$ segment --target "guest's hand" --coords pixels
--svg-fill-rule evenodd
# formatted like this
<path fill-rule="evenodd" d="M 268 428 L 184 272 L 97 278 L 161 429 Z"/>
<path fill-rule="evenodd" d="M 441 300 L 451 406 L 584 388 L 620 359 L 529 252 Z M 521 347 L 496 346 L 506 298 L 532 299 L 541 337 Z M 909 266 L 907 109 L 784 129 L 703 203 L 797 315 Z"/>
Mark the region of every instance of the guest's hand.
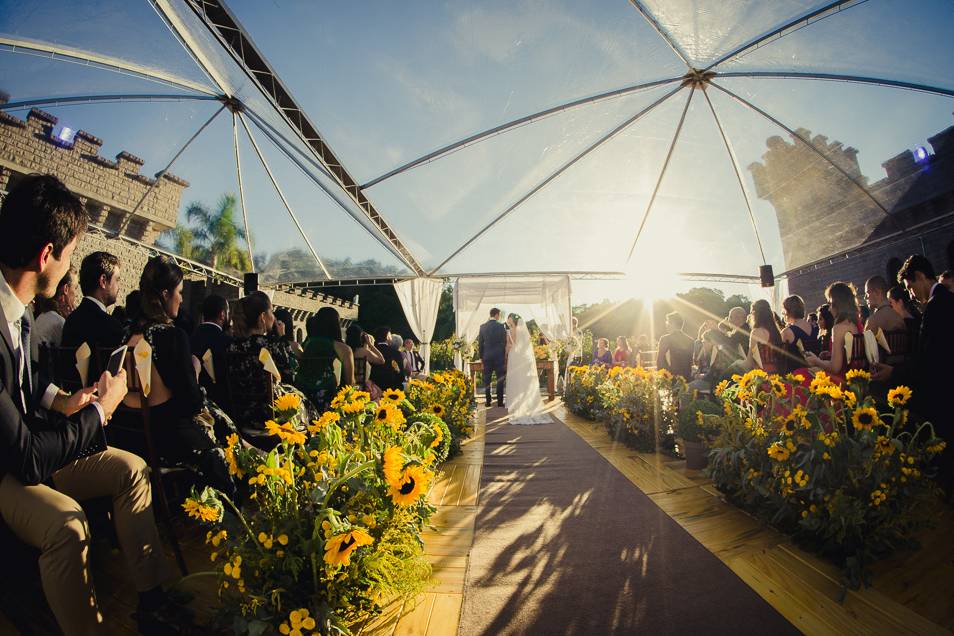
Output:
<path fill-rule="evenodd" d="M 53 404 L 53 409 L 68 417 L 78 412 L 87 406 L 97 401 L 96 392 L 98 388 L 94 386 L 81 389 L 71 394 L 63 393 L 58 394 L 54 399 Z"/>
<path fill-rule="evenodd" d="M 97 387 L 99 395 L 98 400 L 102 408 L 107 419 L 110 418 L 127 393 L 127 381 L 125 369 L 121 369 L 115 377 L 109 371 L 105 371 L 100 378 Z"/>
<path fill-rule="evenodd" d="M 893 366 L 882 363 L 873 363 L 871 367 L 871 380 L 882 382 L 889 380 L 893 372 Z"/>
<path fill-rule="evenodd" d="M 821 359 L 817 355 L 812 352 L 806 352 L 804 355 L 805 359 L 809 366 L 817 367 L 821 365 Z"/>

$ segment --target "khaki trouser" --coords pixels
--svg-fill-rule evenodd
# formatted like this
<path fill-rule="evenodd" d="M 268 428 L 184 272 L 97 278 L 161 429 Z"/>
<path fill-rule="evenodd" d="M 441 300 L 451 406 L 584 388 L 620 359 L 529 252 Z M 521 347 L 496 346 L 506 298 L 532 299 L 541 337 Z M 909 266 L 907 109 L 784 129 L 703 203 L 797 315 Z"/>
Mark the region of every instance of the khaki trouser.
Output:
<path fill-rule="evenodd" d="M 75 461 L 53 474 L 55 490 L 45 485 L 25 486 L 8 473 L 0 482 L 0 517 L 22 541 L 41 550 L 39 564 L 43 588 L 48 602 L 60 626 L 67 635 L 96 633 L 101 630 L 102 617 L 96 598 L 88 562 L 89 532 L 87 521 L 77 500 L 108 496 L 112 498 L 117 536 L 137 591 L 145 591 L 159 585 L 165 572 L 165 562 L 151 504 L 151 490 L 146 463 L 140 457 L 119 449 L 109 448 L 104 452 Z"/>

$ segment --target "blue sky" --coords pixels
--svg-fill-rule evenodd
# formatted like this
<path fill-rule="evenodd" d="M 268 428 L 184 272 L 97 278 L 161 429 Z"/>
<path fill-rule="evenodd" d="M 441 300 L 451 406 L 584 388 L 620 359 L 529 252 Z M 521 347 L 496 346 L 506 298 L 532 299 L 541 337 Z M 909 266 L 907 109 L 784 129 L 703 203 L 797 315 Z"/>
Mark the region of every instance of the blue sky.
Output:
<path fill-rule="evenodd" d="M 370 2 L 336 3 L 236 0 L 228 4 L 356 179 L 363 182 L 450 141 L 538 110 L 613 88 L 682 74 L 686 68 L 629 2 Z M 622 269 L 689 91 L 682 91 L 542 190 L 447 266 L 446 272 Z M 468 148 L 368 189 L 368 196 L 427 267 L 437 265 L 470 236 L 575 153 L 667 91 L 656 89 L 561 113 Z M 640 278 L 670 270 L 754 274 L 760 259 L 742 196 L 705 100 L 697 93 L 630 269 Z M 723 68 L 727 70 L 798 70 L 863 74 L 954 88 L 954 45 L 949 37 L 954 11 L 948 1 L 868 0 L 793 33 Z M 861 170 L 872 182 L 882 177 L 881 162 L 954 123 L 954 100 L 922 93 L 833 82 L 727 79 L 722 82 L 794 128 L 804 127 L 859 149 Z M 97 51 L 208 82 L 146 2 L 42 3 L 0 0 L 0 33 Z M 126 149 L 147 160 L 143 172 L 156 173 L 215 109 L 209 102 L 105 104 L 47 108 L 72 127 L 86 129 L 105 140 L 104 156 Z M 685 49 L 706 63 L 743 41 L 817 5 L 805 1 L 765 2 L 647 2 Z M 257 139 L 319 255 L 397 262 L 257 133 Z M 5 51 L 0 56 L 0 87 L 14 98 L 104 93 L 171 92 L 148 81 Z M 183 200 L 213 203 L 223 191 L 236 192 L 230 117 L 219 118 L 171 170 L 192 182 Z M 273 252 L 305 245 L 243 139 L 241 149 L 255 252 Z M 710 94 L 743 168 L 760 159 L 768 136 L 786 133 L 710 89 Z M 766 201 L 752 201 L 768 261 L 783 269 L 773 209 Z M 242 96 L 253 96 L 239 73 L 224 69 Z"/>

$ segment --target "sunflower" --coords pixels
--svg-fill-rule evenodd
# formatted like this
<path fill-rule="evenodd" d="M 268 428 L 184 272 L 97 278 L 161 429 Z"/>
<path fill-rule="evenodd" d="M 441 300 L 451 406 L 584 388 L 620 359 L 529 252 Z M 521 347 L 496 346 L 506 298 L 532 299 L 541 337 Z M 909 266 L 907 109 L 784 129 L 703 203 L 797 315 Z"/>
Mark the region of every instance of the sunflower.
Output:
<path fill-rule="evenodd" d="M 861 369 L 850 369 L 845 375 L 845 381 L 850 382 L 857 378 L 867 381 L 871 379 L 870 373 Z"/>
<path fill-rule="evenodd" d="M 778 442 L 774 442 L 767 450 L 767 454 L 773 459 L 777 461 L 784 461 L 788 459 L 790 455 L 790 451 Z"/>
<path fill-rule="evenodd" d="M 895 408 L 905 405 L 910 399 L 912 395 L 912 392 L 910 388 L 902 385 L 890 390 L 887 395 L 889 405 Z"/>
<path fill-rule="evenodd" d="M 297 430 L 289 423 L 279 424 L 273 420 L 268 420 L 265 424 L 266 430 L 270 435 L 277 436 L 283 441 L 293 444 L 304 444 L 306 440 L 304 433 Z"/>
<path fill-rule="evenodd" d="M 273 405 L 274 409 L 279 412 L 296 411 L 300 408 L 302 401 L 299 395 L 292 393 L 286 393 L 275 399 Z"/>
<path fill-rule="evenodd" d="M 322 414 L 319 419 L 313 420 L 312 424 L 307 427 L 309 432 L 313 434 L 317 434 L 329 424 L 340 422 L 340 415 L 332 411 L 329 411 Z"/>
<path fill-rule="evenodd" d="M 440 445 L 443 440 L 443 433 L 441 427 L 436 424 L 432 427 L 435 433 L 435 439 L 430 443 L 430 448 L 435 448 Z"/>
<path fill-rule="evenodd" d="M 328 565 L 335 566 L 348 566 L 353 552 L 359 547 L 373 543 L 373 538 L 362 528 L 355 527 L 351 531 L 332 536 L 326 543 L 325 548 L 324 560 Z"/>
<path fill-rule="evenodd" d="M 400 446 L 392 446 L 385 451 L 383 458 L 383 473 L 388 484 L 393 486 L 399 485 L 402 477 L 402 471 L 404 464 L 403 451 Z"/>
<path fill-rule="evenodd" d="M 389 389 L 384 392 L 382 396 L 382 400 L 387 402 L 398 403 L 404 401 L 406 396 L 404 392 L 399 389 Z"/>
<path fill-rule="evenodd" d="M 785 434 L 790 436 L 794 434 L 796 429 L 796 418 L 793 413 L 784 419 L 782 426 L 782 430 Z"/>
<path fill-rule="evenodd" d="M 441 417 L 444 415 L 445 411 L 444 407 L 440 404 L 434 404 L 430 406 L 430 410 L 435 416 Z"/>
<path fill-rule="evenodd" d="M 399 506 L 411 506 L 424 496 L 428 485 L 434 474 L 418 464 L 405 469 L 398 482 L 390 483 L 390 494 L 393 502 Z"/>
<path fill-rule="evenodd" d="M 854 411 L 852 418 L 852 422 L 856 430 L 871 430 L 872 427 L 880 423 L 880 420 L 876 409 L 872 407 L 860 407 Z"/>
<path fill-rule="evenodd" d="M 196 520 L 208 522 L 217 522 L 221 519 L 222 509 L 206 505 L 188 497 L 182 505 L 183 508 L 188 515 Z"/>
<path fill-rule="evenodd" d="M 787 392 L 786 385 L 775 377 L 773 376 L 771 379 L 772 390 L 776 398 L 782 399 L 787 396 Z"/>
<path fill-rule="evenodd" d="M 403 412 L 395 406 L 389 403 L 383 403 L 378 408 L 375 414 L 375 420 L 380 424 L 385 424 L 390 425 L 396 431 L 406 422 Z"/>

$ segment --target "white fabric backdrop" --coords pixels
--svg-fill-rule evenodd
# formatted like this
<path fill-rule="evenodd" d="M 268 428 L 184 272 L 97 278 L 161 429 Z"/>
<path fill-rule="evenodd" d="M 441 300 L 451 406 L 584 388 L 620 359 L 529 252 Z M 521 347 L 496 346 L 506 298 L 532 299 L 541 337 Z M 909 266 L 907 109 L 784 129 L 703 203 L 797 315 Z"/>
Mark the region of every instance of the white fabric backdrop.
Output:
<path fill-rule="evenodd" d="M 445 282 L 439 279 L 417 278 L 411 280 L 395 283 L 394 287 L 405 314 L 408 323 L 414 334 L 421 342 L 420 353 L 424 361 L 424 374 L 429 374 L 430 368 L 430 345 L 436 323 L 442 289 Z"/>
<path fill-rule="evenodd" d="M 749 295 L 752 302 L 761 299 L 767 300 L 770 304 L 773 310 L 781 316 L 782 302 L 789 294 L 789 286 L 787 277 L 775 277 L 775 285 L 770 288 L 764 288 L 756 283 L 749 284 Z"/>
<path fill-rule="evenodd" d="M 510 277 L 468 277 L 457 279 L 454 296 L 456 321 L 456 335 L 470 342 L 476 339 L 481 324 L 489 319 L 489 310 L 495 306 L 502 311 L 504 319 L 508 313 L 517 313 L 527 321 L 535 320 L 542 332 L 550 339 L 568 338 L 571 328 L 570 277 L 565 275 Z M 461 369 L 460 359 L 455 354 L 455 364 Z"/>

